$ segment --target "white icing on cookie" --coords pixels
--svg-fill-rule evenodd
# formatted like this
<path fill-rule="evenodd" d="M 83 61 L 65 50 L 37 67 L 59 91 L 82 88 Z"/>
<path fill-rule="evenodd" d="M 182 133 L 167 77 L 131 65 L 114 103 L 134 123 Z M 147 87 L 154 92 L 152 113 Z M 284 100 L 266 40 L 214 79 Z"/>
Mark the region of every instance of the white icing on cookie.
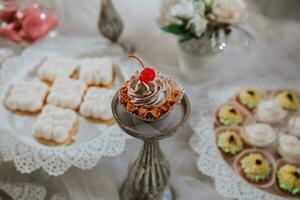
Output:
<path fill-rule="evenodd" d="M 79 79 L 89 85 L 108 85 L 112 84 L 113 80 L 113 65 L 112 61 L 108 58 L 93 58 L 89 59 L 85 59 L 80 62 L 80 68 Z"/>
<path fill-rule="evenodd" d="M 76 113 L 72 110 L 66 109 L 61 108 L 50 105 L 48 105 L 44 107 L 44 108 L 34 124 L 33 127 L 34 136 L 38 138 L 42 138 L 48 140 L 52 140 L 58 143 L 61 143 L 65 141 L 68 137 L 72 128 L 77 123 L 77 117 Z"/>
<path fill-rule="evenodd" d="M 6 106 L 11 110 L 13 111 L 30 112 L 36 112 L 43 108 L 44 101 L 49 90 L 49 88 L 45 83 L 38 81 L 33 81 L 31 82 L 22 82 L 14 84 L 9 92 L 7 97 L 5 101 Z"/>
<path fill-rule="evenodd" d="M 79 80 L 75 80 L 67 78 L 59 78 L 54 82 L 47 100 L 48 103 L 53 105 L 65 108 L 77 109 L 79 106 L 81 102 L 86 89 L 86 85 L 81 81 Z"/>
<path fill-rule="evenodd" d="M 115 93 L 115 91 L 102 88 L 91 87 L 87 92 L 84 98 L 84 100 L 80 107 L 80 114 L 86 117 L 90 117 L 96 119 L 109 120 L 113 118 L 113 115 L 111 109 L 111 102 Z"/>
<path fill-rule="evenodd" d="M 52 82 L 58 78 L 67 78 L 72 76 L 75 72 L 77 68 L 77 65 L 75 60 L 67 57 L 57 56 L 50 56 L 42 64 L 38 70 L 38 75 L 41 80 L 51 81 Z"/>

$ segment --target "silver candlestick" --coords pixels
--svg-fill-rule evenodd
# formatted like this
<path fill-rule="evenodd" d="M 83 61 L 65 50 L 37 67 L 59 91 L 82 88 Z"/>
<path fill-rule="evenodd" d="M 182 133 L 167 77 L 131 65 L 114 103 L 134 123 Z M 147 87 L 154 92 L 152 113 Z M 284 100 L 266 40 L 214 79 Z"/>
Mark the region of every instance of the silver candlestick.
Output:
<path fill-rule="evenodd" d="M 101 0 L 101 9 L 98 22 L 98 28 L 101 34 L 112 42 L 117 43 L 121 34 L 122 34 L 124 27 L 123 22 L 121 18 L 114 7 L 112 1 L 110 0 Z M 120 43 L 120 46 L 127 52 L 131 53 L 135 51 L 135 49 L 131 44 L 125 43 Z"/>
<path fill-rule="evenodd" d="M 170 170 L 170 166 L 168 162 L 160 149 L 159 140 L 169 137 L 175 133 L 184 123 L 188 118 L 190 111 L 190 104 L 187 96 L 185 94 L 180 104 L 176 106 L 170 114 L 161 120 L 154 122 L 148 123 L 138 119 L 134 116 L 125 111 L 123 107 L 119 104 L 118 95 L 115 96 L 112 102 L 112 110 L 117 123 L 120 127 L 123 130 L 128 134 L 138 139 L 143 140 L 144 144 L 142 149 L 139 153 L 137 158 L 130 167 L 127 178 L 124 183 L 120 191 L 120 200 L 174 200 L 175 196 L 169 185 Z"/>
<path fill-rule="evenodd" d="M 123 30 L 124 26 L 122 21 L 119 15 L 113 5 L 111 1 L 112 0 L 101 0 L 101 9 L 98 23 L 98 27 L 101 34 L 113 42 L 117 42 Z"/>

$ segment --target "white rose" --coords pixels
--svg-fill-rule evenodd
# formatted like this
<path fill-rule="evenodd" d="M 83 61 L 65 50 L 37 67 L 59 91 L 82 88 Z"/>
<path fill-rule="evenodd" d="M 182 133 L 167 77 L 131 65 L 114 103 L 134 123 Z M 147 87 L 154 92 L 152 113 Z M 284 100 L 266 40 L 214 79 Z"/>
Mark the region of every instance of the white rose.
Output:
<path fill-rule="evenodd" d="M 190 20 L 189 21 L 186 28 L 191 30 L 195 35 L 199 37 L 206 31 L 207 27 L 207 20 L 204 18 L 198 15 L 196 15 Z"/>
<path fill-rule="evenodd" d="M 212 13 L 209 15 L 210 19 L 214 20 L 219 23 L 225 23 L 235 25 L 242 23 L 246 15 L 246 8 L 245 3 L 241 0 L 214 0 L 212 3 Z"/>
<path fill-rule="evenodd" d="M 194 14 L 194 9 L 193 2 L 188 0 L 174 4 L 170 9 L 170 12 L 171 16 L 180 18 L 187 19 L 191 18 Z"/>

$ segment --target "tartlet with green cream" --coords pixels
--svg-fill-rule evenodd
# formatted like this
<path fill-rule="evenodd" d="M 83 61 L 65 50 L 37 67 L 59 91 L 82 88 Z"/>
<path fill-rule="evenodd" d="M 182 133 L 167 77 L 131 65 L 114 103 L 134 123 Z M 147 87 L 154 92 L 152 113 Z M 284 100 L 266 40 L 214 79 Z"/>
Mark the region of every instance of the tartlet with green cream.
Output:
<path fill-rule="evenodd" d="M 217 144 L 219 148 L 224 154 L 231 155 L 235 155 L 241 152 L 244 148 L 244 143 L 241 136 L 240 135 L 237 131 L 232 129 L 233 130 L 228 129 L 224 129 L 220 131 L 219 132 L 217 135 Z"/>
<path fill-rule="evenodd" d="M 227 103 L 220 108 L 217 113 L 217 117 L 220 124 L 231 127 L 233 127 L 241 125 L 244 121 L 244 117 L 242 113 L 237 108 L 232 105 L 228 103 Z"/>
<path fill-rule="evenodd" d="M 285 164 L 278 169 L 276 173 L 277 185 L 279 188 L 281 190 L 290 194 L 295 195 L 300 195 L 300 168 L 290 164 Z"/>
<path fill-rule="evenodd" d="M 284 109 L 294 111 L 292 110 L 296 110 L 300 108 L 300 100 L 298 94 L 296 92 L 288 90 L 284 90 L 279 92 L 278 92 L 275 97 L 277 101 Z"/>
<path fill-rule="evenodd" d="M 257 108 L 257 106 L 259 103 L 262 97 L 262 92 L 256 89 L 252 88 L 247 88 L 249 89 L 243 89 L 239 92 L 237 96 L 237 100 L 238 102 L 249 110 L 252 111 Z"/>
<path fill-rule="evenodd" d="M 274 182 L 275 180 L 275 161 L 272 155 L 265 151 L 256 149 L 248 149 L 239 154 L 235 161 L 234 165 L 235 169 L 240 175 L 242 177 L 248 182 L 262 188 L 267 188 L 271 186 Z"/>

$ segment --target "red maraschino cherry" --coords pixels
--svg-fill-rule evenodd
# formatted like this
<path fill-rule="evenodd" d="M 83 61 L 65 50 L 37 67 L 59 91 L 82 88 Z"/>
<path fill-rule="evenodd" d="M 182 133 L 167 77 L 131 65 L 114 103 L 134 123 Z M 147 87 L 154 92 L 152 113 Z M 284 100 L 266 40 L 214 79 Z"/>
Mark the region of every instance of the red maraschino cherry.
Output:
<path fill-rule="evenodd" d="M 139 80 L 147 84 L 148 83 L 151 81 L 153 81 L 156 75 L 155 70 L 150 67 L 145 67 L 143 63 L 139 58 L 134 55 L 131 54 L 127 56 L 130 58 L 134 58 L 139 61 L 139 62 L 143 68 L 143 70 L 140 74 L 139 76 Z"/>

